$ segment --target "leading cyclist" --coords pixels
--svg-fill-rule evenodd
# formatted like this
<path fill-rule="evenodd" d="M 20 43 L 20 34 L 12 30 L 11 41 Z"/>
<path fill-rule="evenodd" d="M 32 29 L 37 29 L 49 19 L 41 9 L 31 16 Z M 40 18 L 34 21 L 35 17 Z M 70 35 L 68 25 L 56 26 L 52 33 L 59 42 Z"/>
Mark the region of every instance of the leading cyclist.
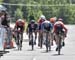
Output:
<path fill-rule="evenodd" d="M 62 46 L 64 46 L 65 45 L 64 40 L 67 35 L 67 29 L 64 24 L 63 21 L 63 19 L 59 18 L 58 20 L 54 25 L 54 31 L 55 35 L 56 43 L 57 46 L 56 51 L 58 50 L 58 44 L 59 40 L 58 42 L 58 36 L 60 30 L 62 33 Z"/>
<path fill-rule="evenodd" d="M 14 31 L 15 31 L 14 35 L 16 33 L 17 35 L 19 31 L 21 34 L 21 43 L 22 45 L 23 38 L 23 34 L 25 27 L 25 21 L 22 19 L 18 19 L 15 24 Z M 17 41 L 15 42 L 18 44 L 19 44 Z M 18 34 L 16 37 L 18 38 Z"/>

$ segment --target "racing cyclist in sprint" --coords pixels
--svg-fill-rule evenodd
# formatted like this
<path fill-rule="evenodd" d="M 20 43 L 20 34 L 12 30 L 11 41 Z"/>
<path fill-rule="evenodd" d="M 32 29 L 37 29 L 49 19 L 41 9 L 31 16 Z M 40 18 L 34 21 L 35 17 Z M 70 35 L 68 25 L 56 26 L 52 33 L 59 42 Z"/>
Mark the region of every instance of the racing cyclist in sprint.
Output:
<path fill-rule="evenodd" d="M 29 45 L 33 44 L 31 42 L 31 38 L 30 37 L 33 31 L 35 34 L 35 39 L 34 44 L 36 45 L 37 34 L 38 26 L 36 22 L 34 21 L 36 20 L 31 20 L 28 25 L 27 28 L 27 33 L 29 36 L 28 35 L 29 39 Z"/>
<path fill-rule="evenodd" d="M 38 21 L 38 34 L 39 32 L 38 39 L 38 46 L 42 48 L 43 39 L 42 30 L 42 26 L 41 28 L 42 23 L 46 20 L 46 17 L 43 15 L 41 15 Z M 42 41 L 41 42 L 41 40 L 42 40 Z"/>
<path fill-rule="evenodd" d="M 16 39 L 16 44 L 19 45 L 19 41 L 17 41 L 17 38 L 19 38 L 18 35 L 19 32 L 21 35 L 21 42 L 20 40 L 21 44 L 21 48 L 22 47 L 23 35 L 25 28 L 25 21 L 22 19 L 18 19 L 15 24 L 14 30 L 14 34 L 16 38 L 15 41 Z"/>
<path fill-rule="evenodd" d="M 45 20 L 42 24 L 42 28 L 43 34 L 44 44 L 46 45 L 46 49 L 48 46 L 50 51 L 51 49 L 51 43 L 52 39 L 51 35 L 52 29 L 53 28 L 52 23 L 49 22 L 51 21 Z M 48 52 L 48 49 L 47 50 Z"/>
<path fill-rule="evenodd" d="M 64 24 L 63 21 L 63 19 L 59 18 L 57 22 L 55 22 L 54 27 L 54 31 L 53 31 L 55 35 L 56 43 L 57 46 L 56 51 L 58 51 L 58 43 L 59 43 L 58 39 L 59 41 L 58 36 L 60 30 L 62 34 L 62 46 L 60 47 L 65 46 L 65 41 L 64 43 L 65 38 L 67 35 L 67 29 Z"/>

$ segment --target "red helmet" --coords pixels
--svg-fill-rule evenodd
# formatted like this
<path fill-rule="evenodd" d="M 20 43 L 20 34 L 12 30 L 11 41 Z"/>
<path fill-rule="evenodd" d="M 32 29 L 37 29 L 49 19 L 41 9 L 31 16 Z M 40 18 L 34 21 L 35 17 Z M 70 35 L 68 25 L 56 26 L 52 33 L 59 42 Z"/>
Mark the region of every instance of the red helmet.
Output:
<path fill-rule="evenodd" d="M 50 18 L 50 22 L 53 23 L 55 23 L 56 19 L 55 21 L 55 18 Z"/>

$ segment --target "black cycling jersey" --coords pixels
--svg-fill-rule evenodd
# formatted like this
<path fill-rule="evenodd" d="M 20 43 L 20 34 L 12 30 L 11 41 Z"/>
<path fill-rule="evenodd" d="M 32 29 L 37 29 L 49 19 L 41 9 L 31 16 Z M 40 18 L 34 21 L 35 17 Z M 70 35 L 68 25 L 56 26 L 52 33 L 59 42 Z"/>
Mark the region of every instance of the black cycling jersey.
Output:
<path fill-rule="evenodd" d="M 29 33 L 30 31 L 31 33 L 33 29 L 34 31 L 37 30 L 38 26 L 35 22 L 34 24 L 28 24 Z"/>

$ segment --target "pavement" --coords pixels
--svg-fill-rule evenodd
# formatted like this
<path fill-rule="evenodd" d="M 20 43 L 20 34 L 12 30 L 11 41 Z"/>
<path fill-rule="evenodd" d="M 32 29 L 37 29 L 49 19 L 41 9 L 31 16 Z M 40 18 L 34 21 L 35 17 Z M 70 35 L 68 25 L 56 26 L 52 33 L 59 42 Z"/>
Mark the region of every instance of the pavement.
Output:
<path fill-rule="evenodd" d="M 6 49 L 6 52 L 5 52 L 2 54 L 3 56 L 0 57 L 0 60 L 75 60 L 75 47 L 74 47 L 75 46 L 75 25 L 66 25 L 67 28 L 68 28 L 68 34 L 67 34 L 67 38 L 65 39 L 65 44 L 66 44 L 65 47 L 62 48 L 62 50 L 61 50 L 61 55 L 59 55 L 57 54 L 58 52 L 55 51 L 56 47 L 55 43 L 54 46 L 53 45 L 51 51 L 47 53 L 47 52 L 45 52 L 46 50 L 44 45 L 42 49 L 39 48 L 36 43 L 36 46 L 35 46 L 33 51 L 31 50 L 31 46 L 28 45 L 28 41 L 27 40 L 28 40 L 28 36 L 26 35 L 26 33 L 24 33 L 24 41 L 23 41 L 23 47 L 22 47 L 22 51 L 18 51 L 16 45 L 15 46 L 16 48 L 13 48 L 13 49 Z M 38 41 L 37 42 L 38 43 Z M 37 39 L 38 40 L 38 39 Z M 15 44 L 15 43 L 14 43 Z"/>

